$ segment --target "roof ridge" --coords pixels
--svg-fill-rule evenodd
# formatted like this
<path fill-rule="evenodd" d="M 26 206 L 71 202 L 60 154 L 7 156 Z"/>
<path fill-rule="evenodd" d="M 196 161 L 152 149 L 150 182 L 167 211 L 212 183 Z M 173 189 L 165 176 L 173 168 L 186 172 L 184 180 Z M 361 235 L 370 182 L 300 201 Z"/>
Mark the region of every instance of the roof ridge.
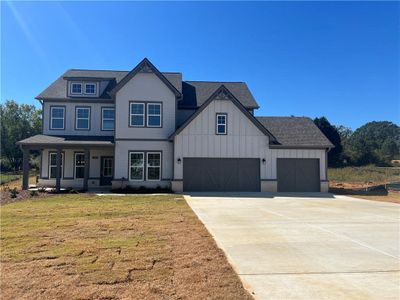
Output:
<path fill-rule="evenodd" d="M 206 82 L 221 83 L 243 83 L 247 84 L 245 82 L 241 81 L 215 81 L 199 80 L 184 80 L 184 82 Z"/>
<path fill-rule="evenodd" d="M 128 72 L 130 71 L 118 70 L 114 70 L 98 69 L 77 69 L 73 68 L 71 69 L 66 70 L 69 71 L 97 71 L 112 72 Z"/>
<path fill-rule="evenodd" d="M 310 117 L 302 116 L 255 116 L 258 118 L 296 118 L 311 119 Z"/>

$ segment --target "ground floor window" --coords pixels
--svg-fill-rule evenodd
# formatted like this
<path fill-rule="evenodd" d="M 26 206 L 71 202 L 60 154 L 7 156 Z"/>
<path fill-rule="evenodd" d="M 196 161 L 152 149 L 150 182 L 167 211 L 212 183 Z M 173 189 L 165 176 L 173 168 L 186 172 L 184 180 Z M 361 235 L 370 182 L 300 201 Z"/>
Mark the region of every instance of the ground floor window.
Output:
<path fill-rule="evenodd" d="M 148 152 L 147 155 L 147 180 L 160 180 L 161 170 L 161 153 L 159 152 Z"/>
<path fill-rule="evenodd" d="M 161 180 L 161 152 L 144 152 L 129 152 L 129 180 L 134 181 L 141 181 L 145 180 L 152 181 L 156 181 Z"/>
<path fill-rule="evenodd" d="M 53 152 L 49 154 L 49 178 L 53 178 L 52 179 L 56 178 L 57 166 L 57 153 Z M 61 153 L 61 177 L 63 177 L 63 169 L 64 153 Z"/>
<path fill-rule="evenodd" d="M 75 153 L 75 159 L 74 157 L 75 167 L 75 178 L 77 179 L 84 178 L 85 170 L 85 154 L 83 153 Z"/>
<path fill-rule="evenodd" d="M 129 163 L 129 180 L 140 181 L 144 180 L 144 153 L 142 152 L 130 152 Z"/>

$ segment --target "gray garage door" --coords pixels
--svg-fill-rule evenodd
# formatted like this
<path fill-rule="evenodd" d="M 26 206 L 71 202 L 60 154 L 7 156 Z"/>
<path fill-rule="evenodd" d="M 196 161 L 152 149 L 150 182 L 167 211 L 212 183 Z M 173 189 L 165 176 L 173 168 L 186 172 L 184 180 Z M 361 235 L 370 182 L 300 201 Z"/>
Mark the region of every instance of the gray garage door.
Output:
<path fill-rule="evenodd" d="M 259 159 L 231 158 L 183 158 L 183 187 L 184 191 L 260 191 L 260 163 Z"/>
<path fill-rule="evenodd" d="M 278 192 L 320 192 L 320 176 L 319 159 L 300 159 L 278 158 L 277 161 L 277 172 L 278 188 Z"/>

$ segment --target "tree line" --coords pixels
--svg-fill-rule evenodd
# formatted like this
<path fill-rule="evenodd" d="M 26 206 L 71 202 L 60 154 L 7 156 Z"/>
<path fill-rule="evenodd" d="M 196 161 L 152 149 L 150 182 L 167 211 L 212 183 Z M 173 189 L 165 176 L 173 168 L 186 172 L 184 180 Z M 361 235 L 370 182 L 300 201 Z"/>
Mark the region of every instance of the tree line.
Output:
<path fill-rule="evenodd" d="M 328 152 L 328 163 L 330 167 L 355 166 L 371 165 L 384 166 L 390 166 L 392 160 L 400 159 L 400 127 L 392 122 L 386 121 L 375 121 L 369 122 L 357 129 L 353 132 L 350 128 L 343 126 L 334 126 L 324 117 L 314 118 L 314 122 L 335 147 Z"/>
<path fill-rule="evenodd" d="M 393 123 L 387 121 L 375 122 L 370 122 L 362 126 L 353 132 L 351 129 L 343 126 L 334 126 L 324 117 L 314 119 L 314 122 L 319 128 L 335 146 L 328 154 L 329 166 L 336 167 L 347 166 L 351 165 L 358 166 L 372 164 L 381 166 L 385 166 L 389 165 L 391 160 L 399 159 L 400 139 L 400 127 Z M 21 169 L 22 163 L 22 151 L 16 142 L 36 134 L 40 134 L 42 130 L 41 109 L 36 108 L 34 105 L 20 104 L 12 100 L 8 100 L 0 104 L 1 162 L 1 168 L 2 172 Z"/>

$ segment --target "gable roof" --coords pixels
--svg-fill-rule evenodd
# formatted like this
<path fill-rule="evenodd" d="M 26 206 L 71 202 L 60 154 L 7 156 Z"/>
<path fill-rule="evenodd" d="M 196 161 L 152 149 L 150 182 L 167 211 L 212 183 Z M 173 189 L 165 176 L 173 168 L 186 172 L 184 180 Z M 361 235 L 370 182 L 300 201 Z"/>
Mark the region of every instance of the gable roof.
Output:
<path fill-rule="evenodd" d="M 109 81 L 101 95 L 97 98 L 94 97 L 89 99 L 96 99 L 111 100 L 112 98 L 110 92 L 130 71 L 97 70 L 70 69 L 63 74 L 47 88 L 36 97 L 36 99 L 43 100 L 50 99 L 55 100 L 60 99 L 77 99 L 77 96 L 69 97 L 67 91 L 67 80 Z M 178 91 L 182 92 L 182 74 L 178 72 L 163 72 L 162 75 L 170 81 Z"/>
<path fill-rule="evenodd" d="M 272 133 L 276 138 L 278 144 L 274 145 L 271 145 L 271 148 L 333 148 L 334 146 L 328 139 L 319 129 L 310 118 L 304 117 L 256 117 L 262 125 Z"/>
<path fill-rule="evenodd" d="M 68 70 L 36 97 L 36 99 L 43 100 L 72 100 L 76 101 L 81 100 L 90 100 L 113 101 L 113 92 L 120 88 L 132 77 L 138 72 L 144 69 L 153 72 L 167 84 L 171 88 L 172 84 L 174 92 L 178 91 L 181 95 L 181 100 L 178 101 L 178 108 L 185 108 L 196 109 L 202 106 L 215 91 L 222 85 L 226 86 L 239 102 L 248 109 L 257 109 L 259 107 L 245 82 L 224 82 L 202 81 L 182 81 L 182 73 L 178 72 L 160 72 L 153 66 L 149 60 L 146 58 L 131 71 L 98 70 L 72 69 Z M 97 81 L 102 82 L 101 93 L 98 97 L 85 97 L 69 96 L 67 92 L 67 80 Z"/>
<path fill-rule="evenodd" d="M 251 93 L 246 83 L 242 82 L 223 82 L 201 81 L 184 81 L 182 84 L 183 99 L 178 102 L 178 108 L 197 108 L 203 105 L 218 88 L 223 84 L 234 96 L 234 97 L 240 101 L 242 105 L 249 109 L 255 109 L 260 108 L 258 104 Z"/>
<path fill-rule="evenodd" d="M 170 90 L 177 96 L 175 97 L 181 97 L 182 93 L 151 63 L 147 58 L 144 58 L 140 63 L 121 80 L 118 83 L 110 92 L 113 96 L 114 95 L 128 82 L 138 73 L 140 72 L 147 73 L 154 73 L 161 81 L 165 83 Z"/>
<path fill-rule="evenodd" d="M 199 109 L 180 126 L 169 138 L 171 139 L 183 131 L 183 129 L 187 127 L 190 122 L 198 116 L 212 101 L 217 100 L 231 100 L 248 119 L 262 132 L 266 135 L 270 137 L 270 141 L 275 141 L 275 137 L 255 118 L 227 88 L 222 84 L 202 105 Z"/>

